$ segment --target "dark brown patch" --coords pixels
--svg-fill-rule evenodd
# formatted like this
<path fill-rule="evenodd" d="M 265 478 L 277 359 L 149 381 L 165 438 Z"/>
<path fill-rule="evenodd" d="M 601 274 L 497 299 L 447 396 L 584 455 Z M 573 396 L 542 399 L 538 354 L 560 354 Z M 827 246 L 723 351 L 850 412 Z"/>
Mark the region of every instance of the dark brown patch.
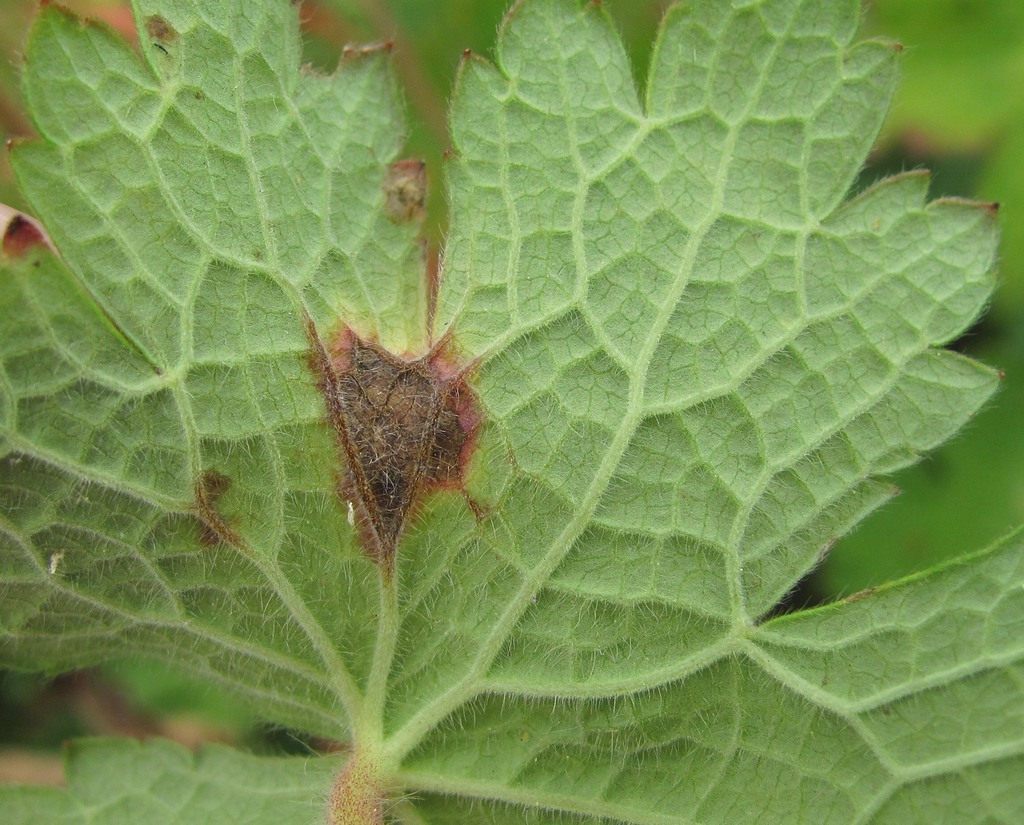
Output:
<path fill-rule="evenodd" d="M 230 486 L 230 478 L 215 470 L 207 470 L 200 477 L 196 484 L 195 493 L 198 517 L 200 525 L 200 542 L 203 546 L 210 547 L 227 544 L 242 548 L 243 543 L 241 538 L 216 509 L 217 502 Z"/>
<path fill-rule="evenodd" d="M 440 347 L 418 359 L 403 359 L 373 342 L 361 339 L 345 326 L 331 342 L 329 350 L 322 345 L 310 320 L 306 322 L 311 344 L 310 361 L 327 404 L 329 418 L 345 458 L 346 471 L 340 485 L 342 497 L 352 503 L 366 552 L 388 576 L 393 570 L 396 547 L 409 516 L 426 494 L 435 489 L 459 489 L 480 422 L 475 396 L 461 372 Z"/>
<path fill-rule="evenodd" d="M 421 221 L 423 219 L 426 196 L 426 184 L 425 163 L 417 160 L 402 160 L 394 163 L 389 167 L 382 184 L 385 196 L 385 207 L 391 219 L 397 222 Z"/>
<path fill-rule="evenodd" d="M 12 217 L 3 233 L 2 246 L 3 252 L 11 258 L 20 257 L 27 253 L 33 246 L 48 246 L 45 234 L 36 224 L 21 214 L 17 214 Z"/>
<path fill-rule="evenodd" d="M 172 42 L 177 39 L 178 35 L 177 31 L 161 16 L 157 15 L 153 15 L 146 18 L 145 23 L 145 29 L 148 35 L 152 40 L 164 43 Z"/>

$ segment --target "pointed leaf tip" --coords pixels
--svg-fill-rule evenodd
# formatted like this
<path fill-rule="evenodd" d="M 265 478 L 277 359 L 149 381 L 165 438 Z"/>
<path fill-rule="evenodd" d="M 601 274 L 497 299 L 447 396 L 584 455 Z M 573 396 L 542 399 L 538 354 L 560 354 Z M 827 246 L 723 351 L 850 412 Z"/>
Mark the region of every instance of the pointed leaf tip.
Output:
<path fill-rule="evenodd" d="M 0 204 L 0 224 L 3 228 L 2 237 L 2 251 L 9 258 L 15 258 L 23 256 L 35 247 L 45 247 L 53 251 L 53 246 L 43 226 L 36 220 L 3 204 Z"/>

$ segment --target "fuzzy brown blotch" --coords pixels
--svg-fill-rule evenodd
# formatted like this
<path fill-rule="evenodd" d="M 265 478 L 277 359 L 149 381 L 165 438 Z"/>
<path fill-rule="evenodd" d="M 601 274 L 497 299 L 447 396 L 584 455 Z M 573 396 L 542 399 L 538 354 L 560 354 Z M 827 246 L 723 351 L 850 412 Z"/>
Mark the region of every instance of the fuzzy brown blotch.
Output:
<path fill-rule="evenodd" d="M 418 504 L 433 489 L 459 489 L 480 421 L 474 395 L 463 374 L 441 347 L 417 359 L 401 358 L 372 341 L 363 340 L 345 326 L 325 350 L 310 322 L 306 325 L 313 348 L 310 361 L 327 404 L 329 418 L 344 455 L 345 471 L 341 487 L 343 498 L 352 501 L 360 535 L 369 556 L 389 573 L 393 568 L 395 552 L 405 525 Z"/>

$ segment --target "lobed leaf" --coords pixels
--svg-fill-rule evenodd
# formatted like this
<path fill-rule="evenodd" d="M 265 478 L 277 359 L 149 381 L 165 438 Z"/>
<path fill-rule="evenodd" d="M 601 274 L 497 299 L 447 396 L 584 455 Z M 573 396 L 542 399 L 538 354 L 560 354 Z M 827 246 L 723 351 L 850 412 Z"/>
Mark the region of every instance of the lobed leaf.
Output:
<path fill-rule="evenodd" d="M 382 55 L 354 52 L 329 79 L 299 72 L 294 12 L 285 3 L 137 2 L 143 61 L 110 34 L 47 6 L 29 39 L 25 89 L 43 140 L 15 147 L 14 168 L 62 256 L 38 252 L 5 262 L 0 390 L 3 430 L 0 658 L 9 665 L 60 670 L 125 652 L 158 657 L 231 685 L 264 717 L 346 742 L 352 755 L 334 782 L 332 819 L 377 809 L 403 822 L 904 822 L 926 808 L 932 821 L 1015 821 L 1023 794 L 1003 792 L 1024 746 L 1015 711 L 1020 539 L 871 597 L 779 620 L 765 617 L 829 545 L 893 492 L 883 477 L 957 432 L 996 387 L 995 372 L 939 347 L 969 326 L 990 296 L 996 237 L 991 207 L 926 199 L 927 177 L 911 172 L 841 202 L 877 132 L 895 82 L 896 48 L 884 42 L 853 43 L 858 4 L 766 0 L 672 8 L 663 22 L 642 100 L 620 41 L 601 9 L 561 0 L 524 0 L 512 8 L 493 65 L 467 58 L 452 105 L 451 222 L 436 301 L 396 181 L 401 124 Z M 395 455 L 371 474 L 377 448 L 350 442 L 367 428 L 406 427 L 391 443 L 431 453 L 444 415 L 453 444 L 441 470 Z M 404 383 L 434 401 L 428 426 Z M 372 545 L 383 524 L 395 548 Z M 358 370 L 386 363 L 385 381 Z"/>

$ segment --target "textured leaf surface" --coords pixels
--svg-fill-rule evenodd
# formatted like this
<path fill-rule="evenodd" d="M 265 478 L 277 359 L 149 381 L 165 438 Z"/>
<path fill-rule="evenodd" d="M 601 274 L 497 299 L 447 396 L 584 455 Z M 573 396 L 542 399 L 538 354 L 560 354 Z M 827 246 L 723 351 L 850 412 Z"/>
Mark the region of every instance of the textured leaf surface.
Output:
<path fill-rule="evenodd" d="M 5 338 L 5 411 L 14 449 L 6 459 L 20 483 L 6 487 L 12 550 L 4 554 L 17 596 L 10 604 L 37 617 L 20 625 L 12 658 L 39 668 L 89 663 L 131 644 L 243 686 L 274 718 L 342 735 L 346 718 L 337 712 L 337 687 L 353 680 L 336 647 L 338 639 L 365 650 L 366 609 L 359 609 L 358 580 L 373 571 L 351 547 L 351 531 L 333 495 L 335 449 L 323 425 L 323 403 L 310 379 L 300 306 L 323 327 L 345 305 L 348 322 L 400 348 L 422 338 L 426 307 L 414 227 L 397 225 L 385 214 L 382 174 L 401 142 L 394 88 L 378 54 L 355 56 L 332 79 L 298 74 L 297 18 L 285 3 L 260 6 L 186 4 L 137 9 L 148 68 L 116 36 L 50 8 L 41 15 L 29 40 L 25 90 L 44 141 L 19 146 L 12 157 L 23 187 L 50 225 L 72 276 L 49 261 L 5 281 L 7 315 L 17 324 Z M 212 507 L 248 550 L 226 547 L 209 525 Z"/>
<path fill-rule="evenodd" d="M 15 825 L 44 822 L 48 825 L 73 825 L 80 823 L 171 825 L 178 823 L 208 822 L 280 825 L 305 825 L 316 820 L 325 806 L 321 792 L 338 760 L 325 758 L 312 760 L 252 757 L 222 746 L 207 745 L 195 756 L 177 745 L 162 740 L 141 744 L 125 740 L 91 740 L 70 745 L 66 758 L 67 789 L 5 788 L 0 792 L 6 824 Z"/>
<path fill-rule="evenodd" d="M 878 129 L 894 84 L 895 48 L 879 41 L 853 45 L 858 5 L 775 0 L 674 9 L 663 22 L 642 101 L 620 41 L 601 10 L 561 0 L 526 0 L 511 11 L 494 65 L 467 59 L 452 107 L 451 224 L 435 311 L 411 225 L 389 212 L 389 166 L 400 148 L 400 118 L 380 54 L 353 54 L 330 79 L 299 73 L 294 12 L 284 3 L 138 4 L 143 61 L 109 34 L 46 8 L 29 41 L 26 92 L 44 140 L 15 149 L 15 170 L 64 259 L 34 254 L 8 262 L 4 279 L 2 657 L 10 665 L 58 670 L 134 650 L 230 683 L 264 717 L 349 742 L 354 756 L 336 784 L 334 802 L 377 794 L 405 797 L 390 813 L 412 823 L 616 820 L 624 822 L 901 822 L 926 803 L 937 821 L 1013 821 L 1024 732 L 1014 711 L 1020 605 L 1019 541 L 881 595 L 791 619 L 759 623 L 825 548 L 892 493 L 883 477 L 956 432 L 995 388 L 994 372 L 939 347 L 970 325 L 991 292 L 995 237 L 992 209 L 959 200 L 926 203 L 927 177 L 909 173 L 842 202 Z M 356 445 L 329 368 L 342 324 L 409 359 L 430 350 L 415 381 L 462 369 L 477 400 L 461 478 L 409 509 L 392 568 L 367 551 L 367 506 L 351 507 L 349 472 L 386 488 L 386 476 L 344 467 L 374 456 Z M 399 422 L 390 390 L 362 384 L 375 422 Z M 957 807 L 967 785 L 981 804 Z"/>

